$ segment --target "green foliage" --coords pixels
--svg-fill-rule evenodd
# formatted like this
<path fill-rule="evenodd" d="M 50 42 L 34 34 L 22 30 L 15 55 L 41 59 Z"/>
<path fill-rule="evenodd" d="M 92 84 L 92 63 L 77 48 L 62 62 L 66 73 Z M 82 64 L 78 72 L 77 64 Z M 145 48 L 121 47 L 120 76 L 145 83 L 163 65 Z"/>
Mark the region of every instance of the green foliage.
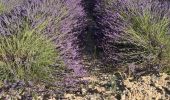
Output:
<path fill-rule="evenodd" d="M 141 55 L 143 59 L 138 59 L 141 60 L 145 66 L 149 63 L 149 64 L 158 65 L 162 68 L 169 65 L 170 57 L 170 36 L 168 32 L 169 32 L 170 19 L 168 17 L 156 18 L 156 16 L 152 15 L 150 10 L 143 10 L 141 14 L 137 9 L 130 9 L 131 13 L 129 14 L 122 13 L 122 17 L 128 24 L 126 28 L 125 29 L 125 33 L 128 33 L 123 36 L 124 39 L 135 46 L 139 47 L 143 50 L 132 52 L 127 56 L 132 57 L 132 55 Z M 170 69 L 168 66 L 168 70 L 170 70 Z"/>
<path fill-rule="evenodd" d="M 3 3 L 0 2 L 0 15 L 4 10 L 5 12 L 5 8 L 3 4 Z"/>
<path fill-rule="evenodd" d="M 108 88 L 112 91 L 116 92 L 117 85 L 116 87 L 117 83 L 116 85 L 116 78 L 118 78 L 114 75 L 113 74 L 110 78 L 109 76 L 110 80 L 109 78 L 110 82 L 110 87 Z"/>
<path fill-rule="evenodd" d="M 52 74 L 54 69 L 52 66 L 56 63 L 60 64 L 63 62 L 59 61 L 59 56 L 56 51 L 55 46 L 51 40 L 45 36 L 41 34 L 40 34 L 42 29 L 43 29 L 45 24 L 40 25 L 36 28 L 32 29 L 29 28 L 28 24 L 26 24 L 23 29 L 19 32 L 15 34 L 7 36 L 0 35 L 0 80 L 2 80 L 6 79 L 11 81 L 18 80 L 23 80 L 27 81 L 31 80 L 38 81 L 44 81 L 53 78 Z"/>
<path fill-rule="evenodd" d="M 18 5 L 22 3 L 24 1 L 22 0 L 0 0 L 0 14 L 4 13 L 5 12 L 9 12 Z"/>

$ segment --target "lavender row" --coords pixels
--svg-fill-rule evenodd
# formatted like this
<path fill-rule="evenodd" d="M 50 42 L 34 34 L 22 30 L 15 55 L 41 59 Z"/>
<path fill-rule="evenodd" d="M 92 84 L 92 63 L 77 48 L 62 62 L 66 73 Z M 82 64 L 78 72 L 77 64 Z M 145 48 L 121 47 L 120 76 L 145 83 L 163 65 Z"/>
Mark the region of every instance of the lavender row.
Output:
<path fill-rule="evenodd" d="M 108 64 L 114 67 L 117 66 L 127 66 L 131 63 L 136 64 L 145 64 L 143 63 L 149 61 L 149 64 L 153 63 L 155 61 L 148 60 L 152 54 L 154 52 L 148 52 L 146 46 L 144 47 L 143 48 L 140 44 L 143 42 L 134 42 L 132 38 L 129 38 L 130 33 L 126 30 L 130 27 L 136 31 L 136 33 L 139 33 L 142 31 L 144 31 L 140 26 L 141 23 L 135 24 L 140 20 L 145 20 L 145 19 L 141 17 L 145 16 L 152 16 L 146 18 L 151 18 L 145 22 L 150 24 L 149 28 L 155 25 L 154 23 L 161 25 L 159 22 L 168 19 L 169 17 L 170 2 L 169 1 L 149 0 L 137 0 L 139 1 L 131 0 L 117 0 L 113 1 L 111 0 L 107 0 L 105 4 L 107 5 L 105 12 L 106 12 L 106 16 L 104 20 L 103 19 L 103 23 L 107 22 L 109 28 L 107 29 L 103 28 L 104 29 L 103 31 L 105 34 L 103 42 L 105 58 L 106 64 Z M 165 27 L 165 30 L 169 30 L 167 26 L 166 28 L 166 23 L 165 26 L 157 26 L 154 31 L 155 31 L 155 35 L 156 37 L 156 33 L 161 34 L 161 32 L 159 33 L 157 29 L 163 29 L 160 27 Z M 154 64 L 151 69 L 154 69 L 153 66 L 157 66 L 160 64 Z M 149 34 L 151 30 L 148 30 L 145 32 Z M 149 65 L 140 65 L 141 66 L 139 67 L 144 66 L 146 67 L 151 65 Z M 153 41 L 159 41 L 159 37 Z M 140 17 L 141 19 L 137 20 L 137 21 L 133 19 L 136 19 Z M 162 45 L 163 45 L 167 44 L 166 43 L 165 41 Z M 108 29 L 112 30 L 109 33 Z M 135 65 L 131 66 L 128 67 L 135 67 Z M 152 20 L 152 23 L 149 22 Z M 152 41 L 154 40 L 150 40 L 148 41 Z M 166 52 L 167 54 L 168 56 L 168 52 Z M 141 34 L 145 34 L 143 33 L 141 33 Z M 146 36 L 148 35 L 143 35 Z M 157 50 L 160 51 L 162 50 Z"/>
<path fill-rule="evenodd" d="M 30 29 L 34 29 L 40 26 L 45 23 L 47 24 L 43 30 L 41 30 L 41 34 L 50 39 L 55 44 L 55 48 L 59 51 L 59 55 L 62 60 L 63 60 L 64 64 L 66 67 L 61 68 L 62 70 L 58 69 L 55 74 L 60 74 L 59 76 L 55 76 L 60 79 L 64 79 L 61 83 L 59 82 L 56 83 L 62 85 L 72 85 L 72 87 L 75 83 L 79 82 L 77 78 L 81 77 L 85 75 L 85 71 L 81 62 L 81 56 L 79 53 L 79 47 L 76 45 L 78 44 L 77 39 L 77 35 L 82 27 L 79 27 L 82 25 L 85 15 L 81 6 L 80 1 L 74 0 L 76 1 L 70 0 L 23 0 L 23 1 L 15 5 L 11 4 L 12 8 L 7 11 L 4 11 L 0 16 L 0 32 L 2 36 L 6 36 L 6 37 L 20 33 L 24 28 L 24 27 L 27 22 L 30 28 Z M 13 1 L 11 0 L 9 1 L 3 2 L 4 4 L 9 5 Z M 52 65 L 55 66 L 59 66 L 56 64 Z"/>

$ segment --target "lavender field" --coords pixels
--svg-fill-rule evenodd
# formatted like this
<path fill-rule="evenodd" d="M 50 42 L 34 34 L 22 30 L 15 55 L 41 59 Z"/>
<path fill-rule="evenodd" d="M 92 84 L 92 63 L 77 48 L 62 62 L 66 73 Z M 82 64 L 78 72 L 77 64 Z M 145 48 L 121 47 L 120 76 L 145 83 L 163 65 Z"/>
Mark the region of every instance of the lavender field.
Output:
<path fill-rule="evenodd" d="M 170 100 L 170 0 L 0 0 L 0 100 Z"/>

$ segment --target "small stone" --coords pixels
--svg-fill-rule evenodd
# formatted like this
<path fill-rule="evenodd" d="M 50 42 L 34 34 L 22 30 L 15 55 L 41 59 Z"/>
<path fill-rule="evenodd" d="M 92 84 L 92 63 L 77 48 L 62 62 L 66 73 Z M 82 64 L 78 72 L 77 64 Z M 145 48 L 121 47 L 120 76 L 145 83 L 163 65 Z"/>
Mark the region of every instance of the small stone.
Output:
<path fill-rule="evenodd" d="M 104 92 L 105 92 L 105 88 L 103 87 L 101 87 L 95 86 L 95 88 L 99 93 Z"/>
<path fill-rule="evenodd" d="M 83 95 L 86 94 L 87 90 L 84 88 L 82 88 L 82 93 Z"/>

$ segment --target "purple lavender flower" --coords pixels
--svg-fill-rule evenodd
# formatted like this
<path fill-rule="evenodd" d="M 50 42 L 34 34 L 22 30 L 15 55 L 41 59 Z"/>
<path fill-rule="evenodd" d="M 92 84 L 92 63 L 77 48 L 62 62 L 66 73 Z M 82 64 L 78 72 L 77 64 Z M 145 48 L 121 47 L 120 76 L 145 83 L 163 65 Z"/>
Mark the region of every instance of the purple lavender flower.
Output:
<path fill-rule="evenodd" d="M 61 23 L 60 29 L 62 34 L 60 36 L 59 34 L 58 40 L 61 53 L 65 63 L 68 67 L 68 69 L 72 70 L 73 72 L 72 74 L 68 73 L 66 73 L 66 80 L 67 85 L 71 85 L 75 84 L 79 82 L 79 78 L 80 78 L 86 75 L 86 71 L 84 68 L 83 62 L 82 61 L 82 57 L 80 45 L 79 46 L 80 41 L 78 38 L 78 37 L 81 33 L 81 29 L 82 30 L 84 25 L 82 24 L 84 23 L 86 14 L 85 13 L 81 4 L 81 0 L 65 0 L 65 4 L 68 11 L 68 15 L 67 16 Z M 69 81 L 71 82 L 68 82 Z"/>
<path fill-rule="evenodd" d="M 61 50 L 60 55 L 64 55 L 62 57 L 66 64 L 69 68 L 73 68 L 76 75 L 80 75 L 85 71 L 82 71 L 81 66 L 78 55 L 76 46 L 72 45 L 75 38 L 71 38 L 68 36 L 70 36 L 74 37 L 72 33 L 70 33 L 73 29 L 72 25 L 74 25 L 74 27 L 77 27 L 78 20 L 77 16 L 80 16 L 82 12 L 81 11 L 80 15 L 75 12 L 73 16 L 70 12 L 75 10 L 75 7 L 73 8 L 72 9 L 61 0 L 22 0 L 24 1 L 13 8 L 8 12 L 4 12 L 4 13 L 0 15 L 0 34 L 6 36 L 18 33 L 19 32 L 24 28 L 25 23 L 28 23 L 29 27 L 33 29 L 37 27 L 47 21 L 47 25 L 46 26 L 40 33 L 51 39 L 56 44 L 56 48 Z M 61 79 L 65 77 L 67 75 L 63 76 L 63 72 L 60 77 Z M 69 24 L 69 21 L 73 21 L 71 22 Z M 78 6 L 76 5 L 78 4 L 74 5 L 74 6 Z M 67 74 L 69 73 L 71 72 L 67 72 Z M 70 7 L 72 7 L 71 4 Z"/>
<path fill-rule="evenodd" d="M 144 11 L 147 12 L 148 12 L 154 17 L 152 20 L 153 22 L 157 22 L 157 21 L 169 16 L 170 12 L 169 10 L 170 2 L 167 0 L 159 1 L 161 0 L 116 0 L 113 2 L 109 4 L 112 4 L 107 6 L 110 6 L 106 8 L 106 12 L 107 12 L 105 20 L 103 20 L 103 23 L 107 22 L 108 19 L 108 25 L 111 31 L 110 33 L 107 29 L 104 30 L 105 34 L 103 43 L 104 53 L 104 61 L 107 61 L 104 63 L 117 66 L 120 64 L 123 65 L 130 62 L 136 62 L 140 63 L 139 60 L 144 60 L 144 58 L 142 58 L 143 54 L 139 54 L 128 56 L 133 52 L 141 52 L 145 50 L 140 47 L 132 44 L 131 43 L 129 38 L 127 41 L 123 39 L 125 33 L 126 35 L 125 28 L 131 25 L 132 18 L 136 16 L 142 16 L 144 15 Z M 121 18 L 124 17 L 123 19 Z"/>

